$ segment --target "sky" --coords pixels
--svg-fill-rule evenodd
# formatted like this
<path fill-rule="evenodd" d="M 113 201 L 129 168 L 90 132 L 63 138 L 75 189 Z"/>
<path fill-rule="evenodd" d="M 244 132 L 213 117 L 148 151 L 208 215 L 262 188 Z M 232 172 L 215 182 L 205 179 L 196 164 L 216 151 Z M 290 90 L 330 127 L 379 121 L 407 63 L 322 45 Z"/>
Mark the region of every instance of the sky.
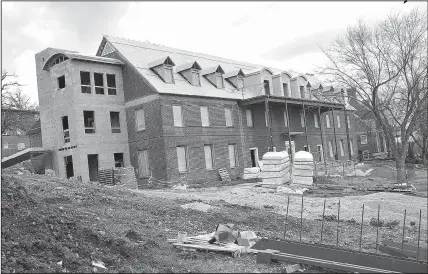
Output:
<path fill-rule="evenodd" d="M 7 2 L 3 1 L 1 6 L 2 20 L 2 69 L 19 75 L 18 82 L 25 84 L 22 88 L 32 101 L 38 103 L 37 86 L 34 55 L 48 47 L 58 48 L 77 51 L 82 54 L 95 55 L 104 34 L 154 43 L 191 51 L 199 52 L 280 69 L 311 73 L 318 66 L 322 66 L 326 61 L 320 47 L 326 47 L 345 31 L 347 26 L 355 24 L 358 19 L 365 19 L 369 24 L 384 19 L 390 12 L 407 12 L 416 7 L 426 11 L 428 3 L 409 0 L 405 5 L 403 1 L 387 2 L 232 2 Z"/>

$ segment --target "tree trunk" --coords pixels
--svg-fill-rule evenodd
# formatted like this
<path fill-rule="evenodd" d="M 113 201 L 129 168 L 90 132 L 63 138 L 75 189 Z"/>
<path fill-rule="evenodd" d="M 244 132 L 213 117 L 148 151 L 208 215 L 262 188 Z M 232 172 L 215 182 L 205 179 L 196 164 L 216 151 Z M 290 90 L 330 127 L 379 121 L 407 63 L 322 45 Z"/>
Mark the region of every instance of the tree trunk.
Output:
<path fill-rule="evenodd" d="M 395 161 L 396 161 L 396 165 L 397 179 L 396 177 L 397 183 L 405 183 L 406 181 L 406 177 L 405 164 L 406 154 L 404 153 L 397 153 Z"/>

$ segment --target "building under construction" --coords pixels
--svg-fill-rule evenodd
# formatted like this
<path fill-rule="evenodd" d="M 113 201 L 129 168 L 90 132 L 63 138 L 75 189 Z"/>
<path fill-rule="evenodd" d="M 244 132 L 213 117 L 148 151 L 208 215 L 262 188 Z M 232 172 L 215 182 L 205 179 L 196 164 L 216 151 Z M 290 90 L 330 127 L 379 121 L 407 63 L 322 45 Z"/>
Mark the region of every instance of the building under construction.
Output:
<path fill-rule="evenodd" d="M 143 184 L 150 176 L 156 180 L 173 181 L 184 179 L 191 181 L 206 181 L 219 179 L 218 169 L 227 168 L 232 177 L 241 177 L 244 168 L 258 166 L 262 155 L 270 150 L 281 151 L 287 149 L 292 155 L 295 151 L 308 150 L 313 154 L 316 161 L 344 161 L 356 158 L 353 110 L 347 103 L 347 93 L 320 82 L 311 74 L 298 74 L 248 63 L 131 40 L 108 36 L 104 36 L 95 56 L 85 56 L 73 51 L 48 48 L 36 55 L 36 62 L 43 148 L 51 151 L 51 166 L 62 177 L 80 176 L 84 180 L 96 181 L 98 169 L 132 165 L 135 169 L 139 183 Z"/>

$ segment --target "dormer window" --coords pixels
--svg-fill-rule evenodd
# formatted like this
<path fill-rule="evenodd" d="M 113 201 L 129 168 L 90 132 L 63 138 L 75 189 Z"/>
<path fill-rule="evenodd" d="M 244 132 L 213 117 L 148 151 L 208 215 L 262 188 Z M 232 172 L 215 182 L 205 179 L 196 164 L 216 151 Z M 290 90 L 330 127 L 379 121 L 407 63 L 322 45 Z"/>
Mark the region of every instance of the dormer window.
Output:
<path fill-rule="evenodd" d="M 201 68 L 197 62 L 191 62 L 189 63 L 183 64 L 179 66 L 178 65 L 176 69 L 178 73 L 186 79 L 191 85 L 196 86 L 200 86 L 200 72 Z"/>
<path fill-rule="evenodd" d="M 224 88 L 223 75 L 220 73 L 216 73 L 217 88 Z"/>
<path fill-rule="evenodd" d="M 166 83 L 174 83 L 173 66 L 175 66 L 174 62 L 167 56 L 149 63 L 148 66 L 152 71 L 156 74 Z"/>
<path fill-rule="evenodd" d="M 238 89 L 243 88 L 244 86 L 244 80 L 242 76 L 238 76 L 237 79 L 237 85 Z"/>
<path fill-rule="evenodd" d="M 196 86 L 200 86 L 200 79 L 199 70 L 193 69 L 192 70 L 192 84 Z"/>
<path fill-rule="evenodd" d="M 227 73 L 223 75 L 223 78 L 227 80 L 230 83 L 236 88 L 238 89 L 242 89 L 244 86 L 244 80 L 245 74 L 241 71 L 243 70 L 239 69 Z"/>
<path fill-rule="evenodd" d="M 220 89 L 224 88 L 224 77 L 223 79 L 224 70 L 219 65 L 214 67 L 212 67 L 204 70 L 200 73 L 210 82 L 215 86 Z"/>

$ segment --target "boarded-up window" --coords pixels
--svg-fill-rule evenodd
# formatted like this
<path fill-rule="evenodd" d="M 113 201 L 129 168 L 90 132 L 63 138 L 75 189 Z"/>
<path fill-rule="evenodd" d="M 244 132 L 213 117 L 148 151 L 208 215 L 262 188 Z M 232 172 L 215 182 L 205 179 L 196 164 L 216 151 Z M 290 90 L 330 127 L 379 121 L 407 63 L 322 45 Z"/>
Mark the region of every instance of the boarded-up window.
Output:
<path fill-rule="evenodd" d="M 95 91 L 96 94 L 104 94 L 104 85 L 103 74 L 99 73 L 94 73 Z"/>
<path fill-rule="evenodd" d="M 121 132 L 120 127 L 120 125 L 119 112 L 110 112 L 111 127 L 112 133 L 119 133 Z"/>
<path fill-rule="evenodd" d="M 86 93 L 90 94 L 91 92 L 91 83 L 90 72 L 82 71 L 80 71 L 81 87 L 81 91 L 82 93 Z"/>
<path fill-rule="evenodd" d="M 305 127 L 305 119 L 303 111 L 301 111 L 300 114 L 301 127 Z"/>
<path fill-rule="evenodd" d="M 288 83 L 287 85 L 287 83 L 283 83 L 283 88 L 284 96 L 289 97 Z"/>
<path fill-rule="evenodd" d="M 174 105 L 173 108 L 173 114 L 174 122 L 174 126 L 178 126 L 179 127 L 183 126 L 182 111 L 182 107 L 177 105 Z"/>
<path fill-rule="evenodd" d="M 230 168 L 235 168 L 236 166 L 236 159 L 235 144 L 229 144 L 228 146 L 229 156 Z"/>
<path fill-rule="evenodd" d="M 165 69 L 165 82 L 168 83 L 172 83 L 174 82 L 173 77 L 173 70 L 172 66 L 166 66 L 164 67 Z"/>
<path fill-rule="evenodd" d="M 315 112 L 314 114 L 314 123 L 316 128 L 320 127 L 319 126 L 318 120 L 318 116 Z"/>
<path fill-rule="evenodd" d="M 264 80 L 264 87 L 265 93 L 266 95 L 270 95 L 270 89 L 269 80 Z"/>
<path fill-rule="evenodd" d="M 187 170 L 187 148 L 184 146 L 177 146 L 177 154 L 178 168 L 179 172 L 187 172 L 188 168 Z"/>
<path fill-rule="evenodd" d="M 284 122 L 284 126 L 287 127 L 288 127 L 288 119 L 287 112 L 285 111 L 283 112 Z"/>
<path fill-rule="evenodd" d="M 329 151 L 330 157 L 333 157 L 334 156 L 333 152 L 333 148 L 332 141 L 328 141 Z"/>
<path fill-rule="evenodd" d="M 95 124 L 94 111 L 83 111 L 84 117 L 84 119 L 85 133 L 95 133 Z"/>
<path fill-rule="evenodd" d="M 230 108 L 225 108 L 225 115 L 226 125 L 227 127 L 231 127 L 233 126 L 232 113 L 232 109 Z"/>
<path fill-rule="evenodd" d="M 300 86 L 300 96 L 301 98 L 305 98 L 305 95 L 304 86 Z"/>
<path fill-rule="evenodd" d="M 212 145 L 204 145 L 204 151 L 205 157 L 206 169 L 210 170 L 213 169 L 213 158 L 212 149 Z"/>
<path fill-rule="evenodd" d="M 341 156 L 344 156 L 344 149 L 343 140 L 340 140 L 339 144 L 340 146 L 340 150 Z"/>
<path fill-rule="evenodd" d="M 216 76 L 217 88 L 222 88 L 224 87 L 223 78 L 222 74 L 220 73 L 216 73 Z"/>
<path fill-rule="evenodd" d="M 148 154 L 147 150 L 142 150 L 138 151 L 138 172 L 139 178 L 141 178 L 148 177 L 150 174 L 148 156 Z"/>
<path fill-rule="evenodd" d="M 208 107 L 206 106 L 201 106 L 200 109 L 201 115 L 201 119 L 202 125 L 203 127 L 207 127 L 210 126 L 209 117 Z"/>
<path fill-rule="evenodd" d="M 337 127 L 340 128 L 341 127 L 340 122 L 340 117 L 341 116 L 337 115 Z"/>
<path fill-rule="evenodd" d="M 200 78 L 199 71 L 197 70 L 192 70 L 192 84 L 195 86 L 200 86 Z"/>
<path fill-rule="evenodd" d="M 329 128 L 330 128 L 330 117 L 328 113 L 325 118 L 326 118 L 326 127 Z"/>
<path fill-rule="evenodd" d="M 135 125 L 136 131 L 143 130 L 145 129 L 145 116 L 144 111 L 143 109 L 139 109 L 135 111 Z"/>
<path fill-rule="evenodd" d="M 115 95 L 117 94 L 116 89 L 116 79 L 114 74 L 107 74 L 107 81 L 108 91 L 108 95 Z"/>
<path fill-rule="evenodd" d="M 244 82 L 243 77 L 239 76 L 238 75 L 237 81 L 237 85 L 238 89 L 240 89 L 244 87 Z"/>
<path fill-rule="evenodd" d="M 248 127 L 252 127 L 253 126 L 252 111 L 249 109 L 246 110 L 246 115 L 247 125 Z"/>
<path fill-rule="evenodd" d="M 61 76 L 57 78 L 58 88 L 58 89 L 62 89 L 65 88 L 65 76 Z"/>

